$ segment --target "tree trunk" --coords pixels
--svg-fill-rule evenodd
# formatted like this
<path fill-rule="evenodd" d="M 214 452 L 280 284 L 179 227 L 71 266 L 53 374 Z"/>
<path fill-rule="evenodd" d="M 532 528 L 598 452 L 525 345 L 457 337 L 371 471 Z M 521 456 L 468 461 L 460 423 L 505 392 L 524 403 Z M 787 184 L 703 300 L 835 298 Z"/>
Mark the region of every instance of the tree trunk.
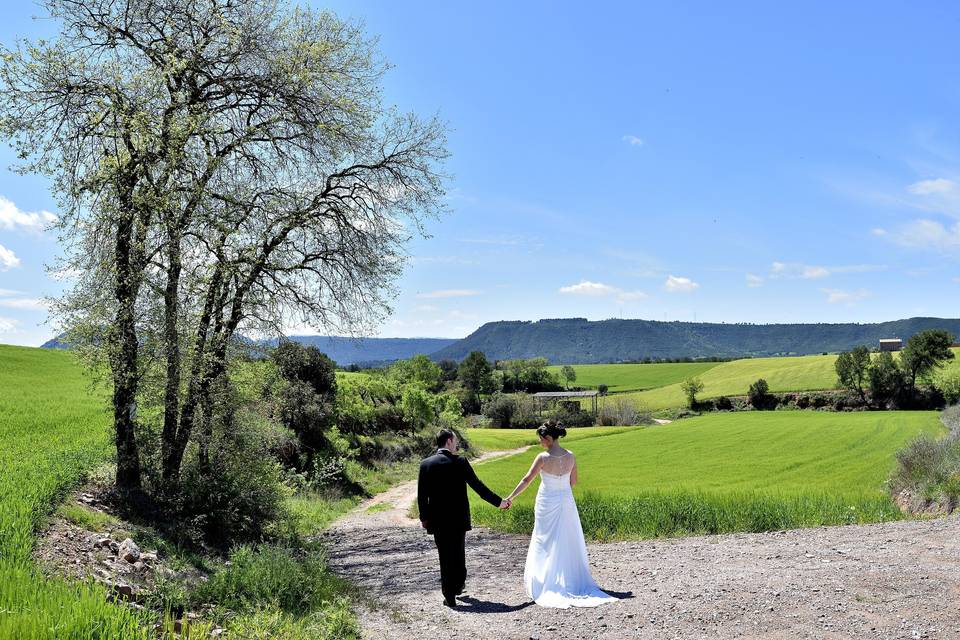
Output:
<path fill-rule="evenodd" d="M 165 484 L 172 484 L 179 476 L 185 450 L 190 438 L 195 418 L 197 407 L 203 396 L 203 387 L 209 366 L 209 332 L 211 323 L 221 297 L 223 277 L 222 267 L 218 267 L 214 273 L 207 291 L 203 310 L 198 322 L 186 395 L 183 403 L 180 407 L 179 422 L 176 430 L 163 443 L 163 465 L 162 476 Z"/>
<path fill-rule="evenodd" d="M 115 282 L 115 294 L 118 306 L 114 329 L 112 363 L 114 388 L 113 395 L 115 442 L 117 453 L 116 483 L 118 488 L 129 490 L 139 489 L 141 485 L 141 473 L 138 449 L 134 429 L 136 417 L 136 396 L 138 388 L 138 345 L 135 322 L 135 302 L 137 288 L 133 271 L 133 238 L 134 216 L 129 210 L 121 213 L 116 232 L 115 245 L 116 275 Z"/>
<path fill-rule="evenodd" d="M 178 317 L 179 309 L 179 284 L 181 268 L 180 238 L 172 231 L 168 236 L 168 262 L 167 281 L 164 293 L 164 337 L 166 352 L 166 380 L 164 404 L 164 420 L 162 432 L 162 450 L 167 453 L 174 448 L 178 432 L 178 425 L 180 410 L 179 398 L 181 377 L 181 357 L 179 345 Z M 163 474 L 165 481 L 173 476 L 168 473 L 165 455 Z"/>

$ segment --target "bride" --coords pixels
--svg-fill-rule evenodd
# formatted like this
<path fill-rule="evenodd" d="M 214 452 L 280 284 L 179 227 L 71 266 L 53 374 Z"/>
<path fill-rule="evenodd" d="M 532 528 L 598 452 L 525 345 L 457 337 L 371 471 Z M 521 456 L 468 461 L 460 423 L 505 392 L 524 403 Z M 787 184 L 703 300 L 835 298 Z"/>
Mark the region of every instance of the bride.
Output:
<path fill-rule="evenodd" d="M 572 489 L 577 480 L 576 456 L 559 445 L 558 440 L 567 433 L 557 422 L 549 421 L 537 429 L 541 446 L 547 450 L 537 456 L 528 472 L 505 501 L 509 504 L 524 491 L 539 473 L 541 480 L 535 503 L 535 522 L 526 560 L 524 578 L 527 594 L 540 606 L 557 608 L 580 607 L 593 607 L 616 599 L 599 589 L 590 572 L 585 542 Z"/>

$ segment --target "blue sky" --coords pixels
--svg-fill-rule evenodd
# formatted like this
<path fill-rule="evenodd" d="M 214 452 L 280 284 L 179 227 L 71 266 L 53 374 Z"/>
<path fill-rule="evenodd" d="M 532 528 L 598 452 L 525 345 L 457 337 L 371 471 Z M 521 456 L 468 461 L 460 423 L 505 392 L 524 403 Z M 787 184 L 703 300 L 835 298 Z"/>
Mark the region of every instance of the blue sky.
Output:
<path fill-rule="evenodd" d="M 336 2 L 319 5 L 364 21 L 393 67 L 385 81 L 386 98 L 401 109 L 439 115 L 451 124 L 449 215 L 427 225 L 432 238 L 414 240 L 392 317 L 381 327 L 380 335 L 462 337 L 487 320 L 569 317 L 748 322 L 871 322 L 921 315 L 960 317 L 960 37 L 960 5 L 950 2 L 759 3 Z M 0 185 L 0 342 L 37 345 L 53 333 L 39 299 L 62 286 L 43 270 L 59 252 L 56 238 L 40 230 L 46 212 L 57 213 L 44 180 L 1 171 Z M 30 2 L 8 2 L 0 41 L 48 33 L 54 24 L 29 19 L 40 10 Z M 1 149 L 0 166 L 10 165 L 10 150 Z"/>

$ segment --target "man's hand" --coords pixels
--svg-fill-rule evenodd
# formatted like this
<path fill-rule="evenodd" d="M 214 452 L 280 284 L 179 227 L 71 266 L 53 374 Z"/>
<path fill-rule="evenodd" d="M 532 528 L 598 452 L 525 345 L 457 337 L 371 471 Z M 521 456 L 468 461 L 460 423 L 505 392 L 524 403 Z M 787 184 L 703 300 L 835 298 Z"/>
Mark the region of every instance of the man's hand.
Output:
<path fill-rule="evenodd" d="M 511 507 L 512 503 L 510 500 L 502 500 L 500 504 L 499 509 L 503 510 L 507 510 Z"/>
<path fill-rule="evenodd" d="M 430 528 L 429 527 L 428 521 L 424 520 L 420 520 L 422 528 L 426 529 Z"/>

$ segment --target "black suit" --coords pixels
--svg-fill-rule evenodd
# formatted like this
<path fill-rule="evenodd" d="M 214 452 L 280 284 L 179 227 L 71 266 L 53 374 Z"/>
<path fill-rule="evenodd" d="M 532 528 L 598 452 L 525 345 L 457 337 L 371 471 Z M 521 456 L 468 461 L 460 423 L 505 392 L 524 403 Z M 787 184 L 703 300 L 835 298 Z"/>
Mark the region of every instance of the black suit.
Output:
<path fill-rule="evenodd" d="M 424 522 L 428 532 L 434 535 L 438 551 L 441 571 L 441 587 L 445 598 L 452 599 L 462 591 L 466 577 L 465 556 L 465 532 L 471 529 L 470 508 L 467 493 L 467 484 L 482 498 L 498 508 L 503 500 L 481 482 L 466 459 L 442 449 L 420 462 L 418 485 L 418 502 L 420 519 Z"/>

